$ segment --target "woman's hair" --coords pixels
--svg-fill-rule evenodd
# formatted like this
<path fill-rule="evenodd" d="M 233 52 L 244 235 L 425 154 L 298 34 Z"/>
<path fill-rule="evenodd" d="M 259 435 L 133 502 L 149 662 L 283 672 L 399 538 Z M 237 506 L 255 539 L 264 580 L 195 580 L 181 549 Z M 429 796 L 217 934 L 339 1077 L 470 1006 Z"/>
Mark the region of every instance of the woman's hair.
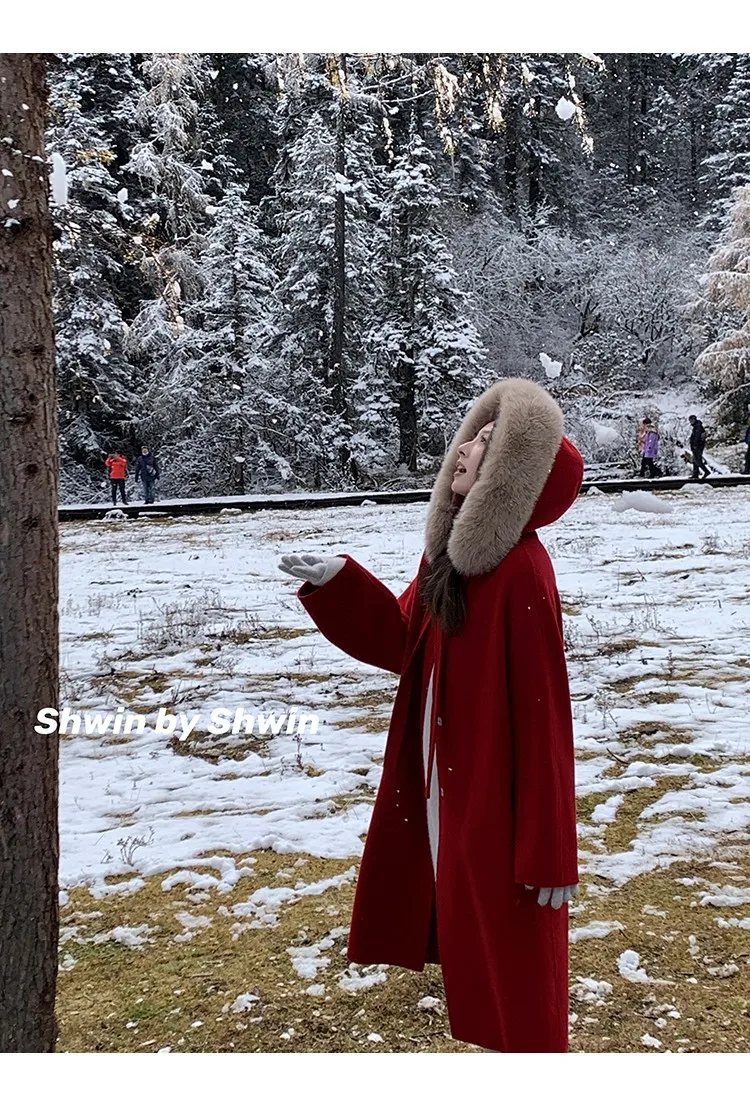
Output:
<path fill-rule="evenodd" d="M 442 627 L 445 632 L 450 634 L 458 630 L 463 626 L 466 616 L 466 607 L 465 584 L 463 577 L 453 565 L 445 549 L 431 562 L 426 562 L 419 581 L 420 598 L 432 616 Z M 454 493 L 451 504 L 451 513 L 455 517 L 465 500 L 465 496 Z M 488 438 L 484 453 L 477 468 L 476 478 L 477 480 L 486 456 L 493 430 Z"/>
<path fill-rule="evenodd" d="M 420 598 L 433 618 L 437 620 L 445 631 L 449 634 L 461 628 L 465 620 L 466 612 L 466 604 L 463 578 L 453 565 L 445 549 L 431 562 L 426 561 L 419 582 Z M 463 496 L 454 495 L 451 507 L 454 518 L 464 500 Z"/>

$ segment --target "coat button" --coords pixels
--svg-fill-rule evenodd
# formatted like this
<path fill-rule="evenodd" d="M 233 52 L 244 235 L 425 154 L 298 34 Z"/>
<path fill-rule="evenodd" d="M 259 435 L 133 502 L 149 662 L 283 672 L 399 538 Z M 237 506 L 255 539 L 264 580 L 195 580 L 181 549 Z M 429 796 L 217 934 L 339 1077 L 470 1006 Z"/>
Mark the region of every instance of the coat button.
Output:
<path fill-rule="evenodd" d="M 437 719 L 437 725 L 442 726 L 443 722 L 442 717 L 438 716 Z"/>

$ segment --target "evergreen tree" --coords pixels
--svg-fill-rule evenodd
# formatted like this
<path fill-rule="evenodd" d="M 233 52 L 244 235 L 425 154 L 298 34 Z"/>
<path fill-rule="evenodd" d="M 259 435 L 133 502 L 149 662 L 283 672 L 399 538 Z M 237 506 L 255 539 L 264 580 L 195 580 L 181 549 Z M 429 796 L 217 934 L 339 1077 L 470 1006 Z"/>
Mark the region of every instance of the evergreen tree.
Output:
<path fill-rule="evenodd" d="M 279 94 L 277 55 L 268 53 L 255 54 L 211 54 L 208 59 L 210 80 L 207 87 L 207 92 L 231 149 L 232 157 L 245 186 L 248 200 L 257 205 L 269 191 L 269 182 L 277 159 L 277 138 L 275 118 Z"/>
<path fill-rule="evenodd" d="M 389 233 L 383 244 L 379 267 L 385 278 L 381 321 L 370 330 L 368 340 L 375 379 L 385 383 L 398 431 L 398 463 L 412 474 L 441 455 L 445 445 L 444 428 L 485 385 L 488 378 L 482 367 L 483 347 L 472 318 L 467 295 L 460 290 L 452 260 L 440 228 L 441 198 L 434 174 L 435 157 L 418 129 L 419 114 L 412 112 L 412 131 L 405 149 L 395 157 L 386 179 L 387 201 L 385 212 Z"/>
<path fill-rule="evenodd" d="M 92 490 L 102 472 L 102 457 L 137 412 L 138 401 L 131 384 L 132 368 L 123 350 L 122 277 L 131 248 L 127 216 L 120 185 L 114 174 L 116 154 L 109 130 L 110 116 L 92 106 L 85 112 L 83 104 L 94 79 L 89 62 L 91 55 L 62 55 L 51 72 L 49 106 L 48 150 L 61 156 L 66 166 L 69 203 L 55 214 L 60 233 L 55 245 L 55 283 L 54 294 L 61 449 L 63 457 L 64 493 L 76 494 L 71 477 L 76 472 L 77 494 Z"/>
<path fill-rule="evenodd" d="M 136 119 L 143 132 L 124 168 L 138 182 L 142 192 L 137 208 L 140 234 L 133 238 L 140 252 L 140 265 L 153 290 L 151 298 L 144 300 L 129 329 L 125 346 L 129 356 L 136 361 L 139 386 L 152 398 L 165 395 L 175 362 L 175 346 L 185 333 L 184 308 L 203 293 L 200 263 L 204 241 L 227 185 L 236 175 L 222 130 L 205 92 L 211 78 L 207 55 L 153 54 L 143 59 L 142 66 L 147 85 L 137 105 Z M 145 411 L 146 427 L 149 419 L 159 414 Z"/>
<path fill-rule="evenodd" d="M 182 328 L 165 347 L 163 364 L 145 398 L 148 413 L 137 428 L 143 440 L 159 442 L 164 475 L 163 491 L 175 493 L 228 494 L 244 490 L 244 473 L 262 487 L 265 477 L 288 479 L 290 467 L 276 441 L 284 402 L 263 351 L 270 337 L 270 295 L 274 278 L 266 260 L 267 246 L 258 227 L 254 208 L 243 198 L 240 186 L 231 185 L 216 211 L 213 227 L 205 236 L 197 277 L 200 288 L 183 307 Z"/>
<path fill-rule="evenodd" d="M 713 219 L 707 224 L 715 228 L 720 217 L 726 214 L 733 201 L 732 196 L 734 190 L 750 182 L 750 55 L 740 53 L 736 58 L 732 76 L 725 95 L 716 108 L 716 124 L 712 145 L 714 151 L 703 160 L 704 170 L 710 180 L 713 199 Z"/>
<path fill-rule="evenodd" d="M 371 318 L 380 277 L 375 259 L 382 205 L 378 170 L 374 158 L 376 136 L 371 99 L 360 90 L 355 74 L 345 74 L 341 58 L 307 58 L 303 67 L 290 59 L 282 75 L 284 93 L 279 109 L 280 156 L 272 181 L 276 191 L 267 206 L 277 237 L 273 259 L 280 278 L 274 294 L 278 305 L 270 353 L 274 358 L 289 401 L 284 427 L 292 447 L 291 463 L 297 476 L 317 488 L 359 477 L 359 463 L 367 464 L 367 451 L 355 437 L 353 396 L 357 393 L 365 326 Z M 305 117 L 304 108 L 309 104 L 312 112 Z"/>
<path fill-rule="evenodd" d="M 696 360 L 695 367 L 699 375 L 721 399 L 718 408 L 718 419 L 731 424 L 743 425 L 750 407 L 750 185 L 744 185 L 734 190 L 723 241 L 711 256 L 704 291 L 704 299 L 723 308 L 734 309 L 736 326 L 705 348 Z"/>

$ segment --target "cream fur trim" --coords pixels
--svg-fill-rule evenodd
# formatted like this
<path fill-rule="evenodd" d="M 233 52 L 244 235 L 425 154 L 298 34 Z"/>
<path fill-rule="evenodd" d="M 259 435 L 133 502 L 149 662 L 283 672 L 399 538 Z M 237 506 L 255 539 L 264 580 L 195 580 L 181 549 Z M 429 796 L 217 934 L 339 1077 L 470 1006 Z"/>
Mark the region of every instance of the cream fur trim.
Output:
<path fill-rule="evenodd" d="M 425 529 L 425 553 L 430 563 L 446 549 L 451 562 L 463 576 L 476 576 L 492 571 L 519 541 L 543 490 L 563 438 L 563 415 L 555 400 L 539 385 L 529 380 L 512 378 L 496 382 L 480 396 L 463 420 L 446 455 L 432 491 Z M 460 445 L 473 439 L 481 427 L 494 419 L 495 424 L 477 480 L 470 490 L 455 517 L 451 513 L 452 493 L 451 488 Z"/>

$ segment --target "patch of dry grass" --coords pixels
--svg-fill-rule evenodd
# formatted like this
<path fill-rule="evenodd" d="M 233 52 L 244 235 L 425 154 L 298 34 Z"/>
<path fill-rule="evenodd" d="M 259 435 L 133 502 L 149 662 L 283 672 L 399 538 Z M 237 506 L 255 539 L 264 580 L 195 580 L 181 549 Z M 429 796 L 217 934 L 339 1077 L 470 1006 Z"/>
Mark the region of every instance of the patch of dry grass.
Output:
<path fill-rule="evenodd" d="M 295 866 L 296 857 L 255 850 L 255 877 L 241 879 L 229 898 L 212 892 L 209 899 L 196 902 L 182 886 L 163 893 L 160 878 L 149 878 L 144 889 L 125 899 L 113 896 L 94 901 L 84 889 L 74 890 L 63 913 L 63 926 L 79 925 L 79 936 L 92 936 L 120 925 L 134 926 L 145 922 L 154 929 L 151 943 L 133 950 L 110 941 L 95 946 L 67 942 L 61 949 L 78 960 L 72 970 L 60 974 L 57 1011 L 60 1028 L 59 1051 L 152 1052 L 164 1047 L 186 1052 L 349 1052 L 476 1051 L 475 1047 L 452 1041 L 448 1033 L 443 1002 L 437 1010 L 423 1011 L 416 1004 L 425 993 L 443 999 L 440 969 L 430 965 L 424 975 L 389 968 L 387 982 L 349 994 L 338 987 L 337 978 L 349 963 L 344 955 L 346 935 L 338 937 L 326 954 L 332 961 L 312 980 L 298 976 L 287 948 L 320 940 L 335 927 L 348 927 L 353 893 L 352 882 L 303 899 L 281 910 L 279 926 L 245 930 L 233 941 L 230 927 L 239 920 L 219 913 L 217 907 L 245 899 L 260 886 L 293 886 L 299 878 L 309 883 L 344 872 L 352 862 L 324 860 L 302 856 L 304 866 Z M 183 929 L 174 917 L 177 910 L 210 917 L 212 926 L 195 930 L 191 942 L 174 942 Z M 259 997 L 248 1012 L 234 1013 L 221 1009 L 247 992 Z M 325 983 L 326 993 L 322 998 L 305 993 L 311 983 Z M 383 1042 L 368 1042 L 368 1033 L 380 1033 Z"/>
<path fill-rule="evenodd" d="M 709 863 L 673 866 L 637 877 L 605 896 L 590 896 L 585 902 L 585 910 L 571 918 L 571 927 L 580 927 L 595 919 L 618 920 L 626 928 L 603 939 L 587 938 L 570 946 L 571 983 L 575 989 L 578 976 L 608 981 L 614 990 L 601 1006 L 572 999 L 571 1010 L 578 1016 L 571 1030 L 571 1050 L 583 1052 L 643 1052 L 642 1036 L 647 1033 L 674 1052 L 747 1052 L 750 1048 L 750 931 L 717 926 L 716 918 L 743 912 L 741 908 L 700 907 L 701 885 L 687 888 L 678 882 L 681 877 L 747 887 L 750 882 L 750 859 L 746 853 L 735 871 L 718 869 Z M 671 981 L 667 984 L 632 984 L 618 974 L 618 956 L 629 948 L 639 953 L 642 965 L 651 979 Z M 664 915 L 644 914 L 643 907 L 664 911 Z M 694 957 L 688 940 L 692 934 L 698 946 Z M 665 1004 L 679 1012 L 680 1018 L 670 1017 Z M 715 975 L 710 969 L 732 973 L 727 976 Z"/>
<path fill-rule="evenodd" d="M 315 943 L 349 922 L 354 886 L 352 881 L 280 908 L 279 926 L 245 929 L 233 940 L 234 917 L 218 910 L 248 898 L 259 887 L 293 886 L 299 878 L 309 883 L 342 873 L 354 862 L 254 851 L 254 876 L 242 878 L 229 896 L 208 892 L 205 899 L 180 885 L 164 893 L 160 877 L 147 878 L 145 888 L 131 895 L 93 899 L 85 889 L 74 889 L 62 914 L 62 927 L 78 926 L 77 937 L 90 937 L 118 926 L 149 925 L 153 942 L 131 949 L 111 941 L 95 944 L 65 943 L 61 949 L 78 963 L 60 974 L 57 1012 L 60 1026 L 59 1051 L 151 1052 L 167 1047 L 177 1052 L 478 1052 L 477 1048 L 450 1038 L 439 966 L 427 966 L 423 974 L 388 967 L 386 981 L 354 993 L 343 992 L 337 982 L 348 963 L 345 954 L 346 935 L 337 935 L 322 955 L 331 959 L 313 978 L 302 979 L 295 971 L 288 949 Z M 718 927 L 716 919 L 740 910 L 699 906 L 702 884 L 686 888 L 678 878 L 748 886 L 750 867 L 746 854 L 731 871 L 711 864 L 677 865 L 635 878 L 620 889 L 592 879 L 600 894 L 588 894 L 583 880 L 583 910 L 571 917 L 571 928 L 595 919 L 617 920 L 626 929 L 571 944 L 572 1013 L 571 1050 L 583 1052 L 642 1052 L 641 1036 L 648 1032 L 667 1049 L 697 1052 L 746 1052 L 750 1038 L 750 931 Z M 649 976 L 669 984 L 632 984 L 618 975 L 617 958 L 626 949 L 636 949 Z M 608 981 L 614 989 L 601 1006 L 576 999 L 577 977 Z M 184 931 L 174 914 L 181 911 L 210 918 L 211 927 L 195 928 L 191 941 L 174 941 Z M 246 992 L 259 997 L 246 1012 L 223 1010 Z M 439 999 L 438 1006 L 426 1011 L 416 1005 L 424 994 Z M 324 984 L 324 996 L 308 995 L 309 984 Z M 670 1017 L 664 1004 L 679 1012 L 680 1019 Z M 383 1041 L 368 1041 L 369 1033 L 379 1034 Z M 664 914 L 643 914 L 644 907 Z"/>

